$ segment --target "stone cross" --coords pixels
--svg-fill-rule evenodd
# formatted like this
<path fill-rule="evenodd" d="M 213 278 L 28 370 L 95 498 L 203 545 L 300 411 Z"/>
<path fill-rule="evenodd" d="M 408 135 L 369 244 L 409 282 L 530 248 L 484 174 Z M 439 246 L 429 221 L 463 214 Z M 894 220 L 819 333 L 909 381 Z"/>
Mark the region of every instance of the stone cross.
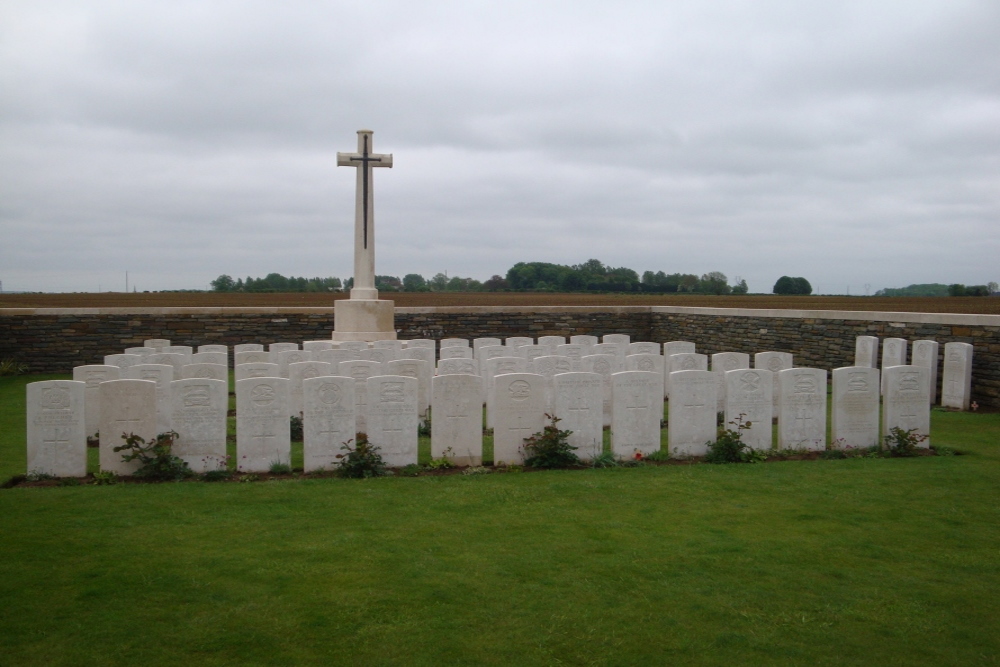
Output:
<path fill-rule="evenodd" d="M 377 299 L 378 293 L 375 287 L 374 250 L 374 217 L 372 167 L 392 167 L 392 154 L 372 154 L 372 130 L 358 130 L 358 153 L 337 153 L 337 165 L 357 168 L 356 190 L 354 265 L 354 283 L 351 292 L 351 299 Z"/>

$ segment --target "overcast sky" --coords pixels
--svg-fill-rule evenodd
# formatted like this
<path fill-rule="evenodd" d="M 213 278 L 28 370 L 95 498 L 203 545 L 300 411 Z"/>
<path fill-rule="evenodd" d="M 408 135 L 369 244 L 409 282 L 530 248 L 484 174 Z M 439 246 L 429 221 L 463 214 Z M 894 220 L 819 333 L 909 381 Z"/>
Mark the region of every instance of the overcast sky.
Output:
<path fill-rule="evenodd" d="M 270 272 L 306 276 L 351 276 L 355 171 L 336 167 L 336 151 L 355 151 L 357 129 L 374 129 L 374 151 L 394 154 L 394 168 L 375 170 L 377 274 L 462 275 L 484 280 L 522 260 L 577 264 L 593 257 L 613 266 L 745 278 L 753 292 L 768 292 L 780 275 L 805 276 L 818 293 L 856 293 L 925 282 L 980 284 L 1000 279 L 1000 1 L 871 0 L 826 2 L 671 0 L 628 1 L 282 2 L 5 0 L 0 6 L 0 274 L 3 290 L 74 291 L 125 290 L 125 273 L 139 290 L 205 288 L 219 274 L 261 277 Z"/>

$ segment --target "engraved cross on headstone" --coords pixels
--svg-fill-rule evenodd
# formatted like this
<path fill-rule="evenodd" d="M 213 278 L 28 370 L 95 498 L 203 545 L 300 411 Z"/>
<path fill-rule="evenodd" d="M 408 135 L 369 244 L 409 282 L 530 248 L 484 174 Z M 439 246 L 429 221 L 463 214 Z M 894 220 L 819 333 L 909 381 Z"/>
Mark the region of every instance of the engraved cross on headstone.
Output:
<path fill-rule="evenodd" d="M 372 130 L 358 130 L 358 149 L 356 153 L 337 153 L 337 165 L 357 168 L 356 187 L 354 283 L 351 294 L 351 299 L 377 299 L 377 293 L 374 281 L 374 209 L 372 167 L 392 167 L 392 154 L 372 154 Z"/>

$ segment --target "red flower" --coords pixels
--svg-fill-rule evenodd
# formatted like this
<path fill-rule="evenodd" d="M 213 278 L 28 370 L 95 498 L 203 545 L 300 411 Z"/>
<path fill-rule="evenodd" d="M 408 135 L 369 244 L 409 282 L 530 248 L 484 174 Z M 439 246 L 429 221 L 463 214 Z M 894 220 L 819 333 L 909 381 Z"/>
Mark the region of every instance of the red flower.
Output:
<path fill-rule="evenodd" d="M 634 455 L 634 459 L 638 461 L 642 460 L 643 456 L 641 452 L 637 450 Z"/>

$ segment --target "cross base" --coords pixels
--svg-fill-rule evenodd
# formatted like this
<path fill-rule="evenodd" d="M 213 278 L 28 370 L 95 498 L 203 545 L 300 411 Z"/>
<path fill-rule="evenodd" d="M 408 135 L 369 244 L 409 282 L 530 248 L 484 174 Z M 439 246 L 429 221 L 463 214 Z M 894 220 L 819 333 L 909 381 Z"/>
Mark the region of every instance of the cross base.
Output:
<path fill-rule="evenodd" d="M 333 341 L 357 341 L 396 340 L 397 336 L 394 327 L 394 302 L 390 300 L 364 299 L 352 299 L 335 301 L 335 329 L 331 336 Z"/>

